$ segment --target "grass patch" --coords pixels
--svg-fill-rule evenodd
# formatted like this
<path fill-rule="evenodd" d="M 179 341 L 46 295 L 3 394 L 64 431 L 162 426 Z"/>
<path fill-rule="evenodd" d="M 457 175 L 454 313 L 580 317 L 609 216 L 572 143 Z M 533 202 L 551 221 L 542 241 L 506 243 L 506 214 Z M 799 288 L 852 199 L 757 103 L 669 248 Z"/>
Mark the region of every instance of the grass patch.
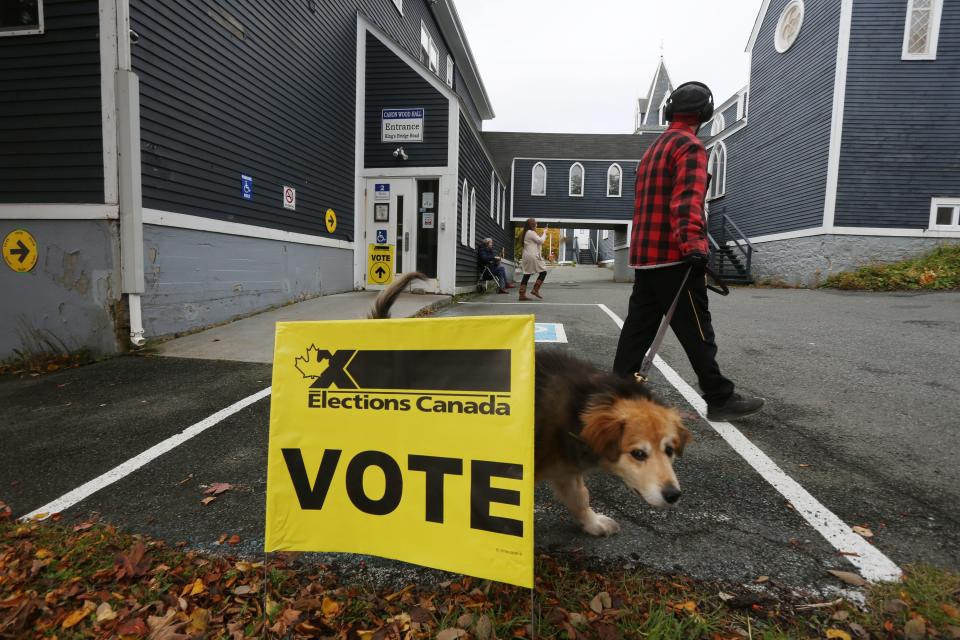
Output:
<path fill-rule="evenodd" d="M 320 637 L 348 640 L 426 639 L 440 637 L 489 640 L 495 638 L 619 639 L 838 638 L 960 638 L 960 575 L 928 567 L 911 567 L 902 583 L 870 587 L 864 609 L 843 600 L 813 603 L 768 581 L 761 590 L 752 585 L 705 583 L 684 578 L 622 569 L 601 570 L 575 557 L 538 557 L 532 620 L 530 591 L 466 577 L 431 585 L 412 585 L 394 590 L 372 584 L 344 584 L 331 567 L 301 564 L 295 555 L 273 557 L 267 566 L 253 561 L 168 548 L 162 541 L 128 535 L 104 524 L 15 523 L 0 502 L 0 638 L 53 637 L 201 638 Z"/>
<path fill-rule="evenodd" d="M 901 290 L 949 290 L 960 289 L 960 245 L 943 245 L 920 257 L 889 264 L 873 264 L 859 268 L 854 271 L 830 275 L 822 286 L 846 290 L 894 291 Z"/>

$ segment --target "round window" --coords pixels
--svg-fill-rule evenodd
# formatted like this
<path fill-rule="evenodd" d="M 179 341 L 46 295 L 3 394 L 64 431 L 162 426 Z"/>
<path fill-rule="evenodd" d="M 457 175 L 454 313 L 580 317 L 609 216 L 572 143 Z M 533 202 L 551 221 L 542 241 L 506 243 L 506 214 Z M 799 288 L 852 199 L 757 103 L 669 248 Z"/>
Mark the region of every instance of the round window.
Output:
<path fill-rule="evenodd" d="M 777 26 L 775 40 L 775 47 L 778 52 L 782 53 L 786 51 L 793 45 L 800 31 L 804 14 L 804 5 L 802 0 L 791 0 L 781 13 Z"/>

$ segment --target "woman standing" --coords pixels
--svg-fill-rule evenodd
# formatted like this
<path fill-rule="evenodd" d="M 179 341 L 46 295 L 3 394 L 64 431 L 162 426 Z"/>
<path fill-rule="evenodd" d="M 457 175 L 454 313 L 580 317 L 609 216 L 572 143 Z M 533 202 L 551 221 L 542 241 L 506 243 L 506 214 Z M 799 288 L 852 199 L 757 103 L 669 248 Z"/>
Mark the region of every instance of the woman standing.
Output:
<path fill-rule="evenodd" d="M 542 245 L 546 239 L 548 227 L 546 227 L 542 235 L 537 235 L 536 230 L 537 226 L 535 218 L 528 218 L 524 224 L 523 249 L 521 263 L 523 274 L 519 291 L 519 300 L 530 300 L 526 295 L 527 284 L 531 275 L 535 273 L 539 274 L 531 292 L 533 296 L 542 299 L 539 290 L 546 276 L 546 266 L 542 257 Z"/>

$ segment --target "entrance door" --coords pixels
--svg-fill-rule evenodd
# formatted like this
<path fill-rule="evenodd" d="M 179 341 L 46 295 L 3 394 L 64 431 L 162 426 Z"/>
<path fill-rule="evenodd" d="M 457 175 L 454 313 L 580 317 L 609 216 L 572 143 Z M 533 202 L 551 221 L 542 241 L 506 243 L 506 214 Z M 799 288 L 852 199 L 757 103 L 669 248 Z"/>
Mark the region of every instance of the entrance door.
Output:
<path fill-rule="evenodd" d="M 367 183 L 367 230 L 365 251 L 369 251 L 369 245 L 393 245 L 393 278 L 398 277 L 408 271 L 416 271 L 416 229 L 415 225 L 416 205 L 415 180 L 407 178 L 402 179 L 370 179 Z M 377 283 L 378 277 L 368 272 L 366 280 L 368 289 L 383 289 L 390 283 Z"/>
<path fill-rule="evenodd" d="M 380 178 L 367 180 L 367 230 L 365 251 L 369 251 L 369 244 L 392 245 L 394 253 L 394 278 L 398 277 L 407 272 L 420 271 L 430 278 L 424 285 L 426 292 L 436 292 L 439 286 L 437 275 L 439 181 L 434 179 L 392 178 Z M 366 280 L 368 289 L 383 289 L 388 283 L 376 283 L 377 276 L 368 272 Z"/>

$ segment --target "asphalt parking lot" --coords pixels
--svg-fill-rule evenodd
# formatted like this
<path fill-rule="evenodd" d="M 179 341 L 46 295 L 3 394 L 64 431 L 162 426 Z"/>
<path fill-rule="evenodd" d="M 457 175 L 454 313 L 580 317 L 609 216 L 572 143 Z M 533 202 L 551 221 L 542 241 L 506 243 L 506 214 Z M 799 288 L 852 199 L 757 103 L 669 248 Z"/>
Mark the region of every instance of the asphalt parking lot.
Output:
<path fill-rule="evenodd" d="M 682 380 L 694 380 L 679 346 L 670 335 L 661 353 L 666 366 L 652 378 L 657 394 L 685 412 L 696 439 L 676 465 L 685 495 L 671 510 L 652 510 L 614 479 L 598 475 L 589 479 L 594 509 L 621 522 L 620 535 L 598 540 L 581 533 L 545 487 L 537 487 L 536 547 L 549 551 L 576 551 L 611 562 L 716 580 L 753 581 L 762 575 L 785 586 L 821 590 L 843 587 L 827 569 L 854 571 L 875 579 L 918 561 L 960 571 L 960 435 L 957 428 L 960 405 L 960 296 L 952 293 L 872 294 L 739 288 L 728 298 L 711 297 L 723 371 L 747 391 L 766 396 L 768 409 L 735 425 L 710 425 L 698 415 Z M 262 551 L 270 364 L 189 358 L 130 356 L 29 379 L 0 381 L 0 407 L 6 417 L 0 428 L 0 497 L 20 516 L 49 505 L 186 428 L 219 416 L 197 436 L 172 446 L 130 473 L 119 470 L 114 481 L 75 497 L 62 516 L 70 521 L 98 517 L 131 530 L 187 543 L 192 548 L 215 549 L 223 533 L 241 537 L 233 551 L 255 555 Z M 537 345 L 537 349 L 565 349 L 606 369 L 612 361 L 618 333 L 617 318 L 624 318 L 630 286 L 604 281 L 566 283 L 547 280 L 544 303 L 517 304 L 515 296 L 489 296 L 443 309 L 438 316 L 535 313 L 538 322 L 562 323 L 567 343 Z M 230 483 L 233 487 L 204 506 L 204 490 L 214 483 Z"/>

